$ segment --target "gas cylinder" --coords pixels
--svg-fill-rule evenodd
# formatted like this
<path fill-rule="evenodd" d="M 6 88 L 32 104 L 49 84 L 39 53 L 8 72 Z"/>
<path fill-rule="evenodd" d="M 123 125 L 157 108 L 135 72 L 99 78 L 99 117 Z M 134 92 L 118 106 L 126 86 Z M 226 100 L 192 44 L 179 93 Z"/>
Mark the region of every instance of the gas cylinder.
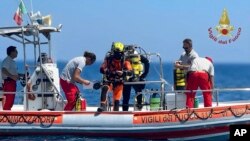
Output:
<path fill-rule="evenodd" d="M 182 69 L 177 68 L 175 69 L 174 70 L 174 86 L 175 90 L 185 90 L 185 71 Z"/>
<path fill-rule="evenodd" d="M 199 99 L 197 98 L 195 98 L 194 103 L 194 108 L 199 108 Z"/>
<path fill-rule="evenodd" d="M 160 108 L 160 94 L 158 93 L 153 93 L 150 98 L 150 110 L 152 111 L 161 109 Z"/>
<path fill-rule="evenodd" d="M 79 96 L 76 101 L 75 110 L 78 111 L 86 111 L 86 100 L 83 98 L 82 98 Z"/>

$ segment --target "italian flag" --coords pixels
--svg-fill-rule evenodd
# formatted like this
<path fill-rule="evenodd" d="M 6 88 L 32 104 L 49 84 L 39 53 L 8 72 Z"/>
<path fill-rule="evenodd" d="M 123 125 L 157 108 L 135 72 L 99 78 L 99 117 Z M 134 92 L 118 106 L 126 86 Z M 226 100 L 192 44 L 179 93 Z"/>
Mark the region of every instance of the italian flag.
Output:
<path fill-rule="evenodd" d="M 17 24 L 17 25 L 21 25 L 23 20 L 22 18 L 22 14 L 23 14 L 27 13 L 25 6 L 22 0 L 21 1 L 14 15 L 14 19 Z"/>

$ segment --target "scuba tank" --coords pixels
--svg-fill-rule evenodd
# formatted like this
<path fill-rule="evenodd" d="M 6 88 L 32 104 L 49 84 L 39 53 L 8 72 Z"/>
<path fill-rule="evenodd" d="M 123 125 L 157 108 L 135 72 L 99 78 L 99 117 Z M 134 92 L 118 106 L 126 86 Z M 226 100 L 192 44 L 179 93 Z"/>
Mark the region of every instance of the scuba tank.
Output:
<path fill-rule="evenodd" d="M 82 99 L 79 93 L 77 96 L 75 108 L 75 111 L 86 111 L 86 101 L 83 97 Z"/>
<path fill-rule="evenodd" d="M 136 64 L 132 63 L 132 67 L 134 74 L 134 75 L 139 76 L 142 74 L 143 68 L 142 64 L 140 63 Z"/>
<path fill-rule="evenodd" d="M 153 111 L 161 109 L 160 108 L 160 94 L 156 93 L 153 93 L 150 98 L 150 110 Z M 158 91 L 157 88 L 156 91 Z"/>
<path fill-rule="evenodd" d="M 174 70 L 174 82 L 175 90 L 185 90 L 185 71 L 182 69 L 177 68 L 175 69 Z"/>
<path fill-rule="evenodd" d="M 140 56 L 138 55 L 133 55 L 135 56 L 131 56 L 130 61 L 131 59 L 131 65 L 133 72 L 134 78 L 133 76 L 133 81 L 139 81 L 139 78 L 142 73 L 143 73 L 143 68 L 144 70 L 142 63 L 140 59 Z"/>

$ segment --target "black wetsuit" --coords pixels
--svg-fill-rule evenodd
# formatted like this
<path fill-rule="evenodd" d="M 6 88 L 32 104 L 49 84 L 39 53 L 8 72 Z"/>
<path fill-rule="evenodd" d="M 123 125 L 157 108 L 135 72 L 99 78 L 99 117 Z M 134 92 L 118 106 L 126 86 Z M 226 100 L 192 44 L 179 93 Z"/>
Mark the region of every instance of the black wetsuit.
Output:
<path fill-rule="evenodd" d="M 129 107 L 129 102 L 131 90 L 132 86 L 134 88 L 136 95 L 139 92 L 143 92 L 141 91 L 145 88 L 145 84 L 133 84 L 129 85 L 124 85 L 123 90 L 123 106 L 122 104 L 123 111 L 128 111 Z M 149 61 L 145 56 L 141 55 L 140 54 L 142 64 L 144 64 L 144 71 L 142 75 L 140 77 L 140 81 L 145 81 L 145 77 L 146 77 L 149 71 L 149 67 L 150 67 Z M 140 110 L 142 107 L 142 95 L 139 95 L 135 98 L 137 98 L 137 106 Z"/>

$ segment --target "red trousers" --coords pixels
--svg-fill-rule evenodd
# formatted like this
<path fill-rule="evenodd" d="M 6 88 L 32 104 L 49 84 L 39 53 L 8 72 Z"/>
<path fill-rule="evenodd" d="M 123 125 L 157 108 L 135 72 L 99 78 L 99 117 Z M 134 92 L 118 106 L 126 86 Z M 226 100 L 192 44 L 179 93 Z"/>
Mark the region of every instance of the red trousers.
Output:
<path fill-rule="evenodd" d="M 16 88 L 16 81 L 14 80 L 4 80 L 3 87 L 3 92 L 14 92 L 12 93 L 7 93 L 3 95 L 5 98 L 3 108 L 3 110 L 11 110 L 12 107 L 14 103 Z"/>
<path fill-rule="evenodd" d="M 77 86 L 76 85 L 66 81 L 62 79 L 60 79 L 60 84 L 65 94 L 67 101 L 67 103 L 64 109 L 66 111 L 72 111 L 74 109 L 76 102 L 76 97 L 79 92 L 79 90 Z"/>
<path fill-rule="evenodd" d="M 208 73 L 204 72 L 190 72 L 188 75 L 187 81 L 187 85 L 186 90 L 197 90 L 198 88 L 198 87 L 202 90 L 210 90 L 211 88 L 210 78 Z M 201 92 L 203 93 L 204 103 L 204 107 L 211 107 L 212 105 L 212 95 L 211 91 L 206 91 L 208 92 Z M 196 92 L 186 92 L 187 99 L 186 100 L 186 106 L 190 108 L 193 108 L 194 106 L 194 101 Z"/>

